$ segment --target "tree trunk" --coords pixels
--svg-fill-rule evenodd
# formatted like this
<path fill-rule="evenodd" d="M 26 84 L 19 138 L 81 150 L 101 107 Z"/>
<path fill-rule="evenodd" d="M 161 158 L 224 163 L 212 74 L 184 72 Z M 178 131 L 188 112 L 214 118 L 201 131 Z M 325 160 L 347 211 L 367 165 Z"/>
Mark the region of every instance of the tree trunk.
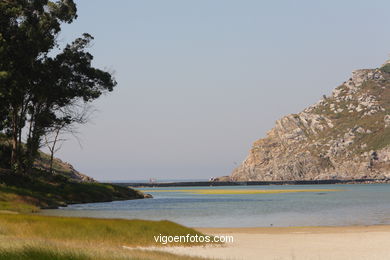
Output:
<path fill-rule="evenodd" d="M 52 174 L 53 172 L 53 168 L 54 154 L 56 150 L 56 146 L 58 139 L 61 128 L 58 128 L 56 131 L 53 143 L 53 145 L 50 149 L 51 154 L 50 155 L 50 173 Z"/>
<path fill-rule="evenodd" d="M 12 145 L 11 164 L 12 170 L 19 171 L 19 167 L 18 163 L 19 161 L 19 157 L 18 136 L 19 131 L 18 127 L 17 112 L 15 108 L 14 109 L 12 117 Z"/>
<path fill-rule="evenodd" d="M 50 158 L 50 170 L 49 170 L 52 175 L 53 173 L 53 165 L 54 155 L 54 151 L 51 151 Z"/>
<path fill-rule="evenodd" d="M 31 138 L 27 141 L 27 149 L 25 159 L 26 157 L 25 164 L 25 170 L 30 173 L 34 165 L 35 159 L 37 158 L 39 151 L 38 153 L 39 148 L 40 138 L 41 135 L 37 132 L 40 131 L 34 127 Z"/>

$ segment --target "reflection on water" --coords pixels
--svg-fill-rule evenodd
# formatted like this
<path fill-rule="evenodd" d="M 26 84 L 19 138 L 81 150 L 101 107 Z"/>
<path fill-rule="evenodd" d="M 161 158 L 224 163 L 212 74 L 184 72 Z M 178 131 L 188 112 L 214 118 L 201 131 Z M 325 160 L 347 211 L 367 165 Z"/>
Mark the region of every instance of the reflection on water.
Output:
<path fill-rule="evenodd" d="M 40 214 L 49 215 L 93 217 L 160 220 L 165 219 L 189 226 L 198 227 L 236 227 L 275 226 L 300 226 L 323 225 L 357 225 L 390 224 L 390 184 L 355 184 L 353 185 L 305 185 L 283 186 L 251 186 L 213 187 L 163 188 L 147 189 L 154 197 L 154 199 L 137 200 L 72 205 L 68 207 L 55 210 L 45 210 Z M 277 190 L 284 189 L 296 190 L 301 189 L 326 189 L 330 190 L 339 189 L 339 191 L 255 194 L 197 194 L 179 191 L 187 189 L 222 189 L 226 190 L 247 189 Z M 159 190 L 166 190 L 160 193 Z M 169 188 L 170 192 L 166 192 Z"/>

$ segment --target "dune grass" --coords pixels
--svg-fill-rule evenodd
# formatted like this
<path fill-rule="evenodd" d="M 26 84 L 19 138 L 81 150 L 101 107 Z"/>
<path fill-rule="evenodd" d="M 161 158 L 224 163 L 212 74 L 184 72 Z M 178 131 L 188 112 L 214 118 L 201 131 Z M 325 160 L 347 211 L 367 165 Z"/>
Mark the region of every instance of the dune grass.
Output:
<path fill-rule="evenodd" d="M 188 234 L 195 235 L 200 233 L 194 230 L 169 221 L 156 221 L 136 220 L 114 219 L 75 218 L 71 217 L 57 217 L 19 214 L 15 215 L 7 214 L 0 214 L 0 235 L 4 235 L 27 239 L 43 239 L 61 241 L 79 241 L 93 243 L 96 245 L 100 244 L 116 246 L 158 246 L 154 240 L 154 236 L 161 234 L 170 235 L 184 235 Z"/>
<path fill-rule="evenodd" d="M 70 251 L 69 250 L 63 251 L 41 247 L 28 246 L 18 249 L 14 248 L 10 250 L 6 250 L 4 249 L 0 250 L 0 259 L 18 260 L 21 259 L 57 260 L 77 260 L 90 259 L 89 256 L 80 252 Z"/>
<path fill-rule="evenodd" d="M 203 258 L 184 256 L 180 256 L 168 253 L 157 251 L 145 251 L 134 249 L 136 250 L 122 250 L 114 249 L 116 250 L 100 249 L 93 249 L 88 248 L 84 249 L 75 249 L 67 246 L 59 248 L 35 243 L 27 246 L 4 249 L 0 248 L 0 259 L 9 260 L 130 260 L 128 259 L 135 260 L 183 260 L 187 259 L 194 260 L 199 260 Z"/>
<path fill-rule="evenodd" d="M 294 189 L 272 190 L 267 190 L 245 189 L 193 189 L 171 190 L 153 190 L 149 189 L 151 190 L 142 190 L 145 192 L 184 192 L 194 194 L 201 194 L 208 195 L 206 194 L 215 195 L 228 195 L 251 194 L 266 194 L 289 193 L 312 192 L 316 193 L 317 192 L 331 192 L 340 191 L 342 190 L 334 189 Z"/>
<path fill-rule="evenodd" d="M 184 235 L 188 234 L 195 235 L 200 233 L 194 230 L 169 221 L 156 221 L 134 220 L 81 218 L 58 217 L 18 214 L 0 214 L 0 259 L 97 259 L 188 259 L 165 253 L 137 250 L 136 247 L 159 246 L 164 246 L 155 242 L 154 237 L 160 234 L 165 235 Z M 191 246 L 192 244 L 171 243 L 172 246 L 178 246 L 182 245 Z M 134 250 L 123 249 L 124 246 L 134 248 Z"/>

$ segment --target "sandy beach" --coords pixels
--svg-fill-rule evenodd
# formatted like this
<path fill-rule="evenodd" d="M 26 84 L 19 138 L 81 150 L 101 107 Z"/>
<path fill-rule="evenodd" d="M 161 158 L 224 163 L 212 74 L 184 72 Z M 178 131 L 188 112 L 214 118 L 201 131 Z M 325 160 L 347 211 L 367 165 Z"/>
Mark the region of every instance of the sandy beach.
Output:
<path fill-rule="evenodd" d="M 234 236 L 234 242 L 223 246 L 189 247 L 166 247 L 161 249 L 153 248 L 159 250 L 176 254 L 218 259 L 270 259 L 274 260 L 297 259 L 325 259 L 323 260 L 335 259 L 340 260 L 355 259 L 390 259 L 390 226 L 378 225 L 376 226 L 357 226 L 335 227 L 281 227 L 259 228 L 196 228 L 203 233 L 215 235 L 230 235 Z"/>

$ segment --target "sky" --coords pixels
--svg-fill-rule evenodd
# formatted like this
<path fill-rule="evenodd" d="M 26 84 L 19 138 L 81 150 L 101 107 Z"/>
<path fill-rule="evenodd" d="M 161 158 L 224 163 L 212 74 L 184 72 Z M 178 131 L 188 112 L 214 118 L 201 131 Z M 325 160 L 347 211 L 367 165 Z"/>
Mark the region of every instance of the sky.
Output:
<path fill-rule="evenodd" d="M 118 85 L 113 92 L 94 102 L 96 111 L 90 123 L 79 128 L 79 137 L 81 144 L 75 139 L 69 139 L 55 156 L 71 163 L 78 170 L 101 181 L 124 180 L 206 179 L 230 174 L 245 158 L 254 141 L 265 136 L 267 131 L 272 128 L 276 120 L 287 114 L 300 112 L 349 78 L 353 69 L 378 67 L 387 59 L 390 52 L 390 29 L 388 18 L 390 11 L 390 1 L 346 1 L 336 0 L 320 1 L 190 0 L 148 0 L 144 1 L 122 0 L 109 1 L 101 0 L 76 0 L 79 18 L 71 24 L 64 25 L 59 40 L 61 44 L 68 43 L 86 31 L 95 37 L 94 44 L 89 50 L 94 56 L 94 66 L 114 73 Z"/>

